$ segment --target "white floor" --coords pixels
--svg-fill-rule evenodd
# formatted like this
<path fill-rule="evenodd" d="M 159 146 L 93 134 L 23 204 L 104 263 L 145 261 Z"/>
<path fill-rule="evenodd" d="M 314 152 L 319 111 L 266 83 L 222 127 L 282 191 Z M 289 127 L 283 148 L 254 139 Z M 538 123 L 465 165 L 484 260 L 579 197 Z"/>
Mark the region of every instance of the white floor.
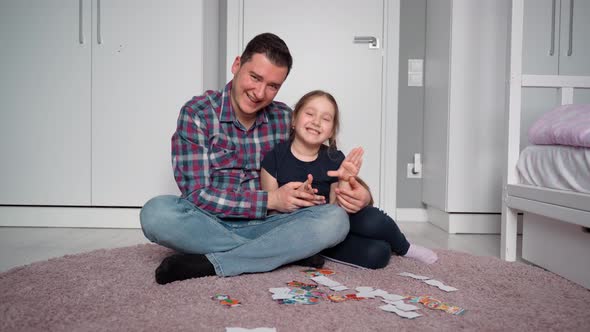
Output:
<path fill-rule="evenodd" d="M 145 243 L 149 242 L 143 235 L 140 229 L 107 229 L 85 228 L 64 228 L 0 227 L 0 273 L 14 267 L 65 255 L 80 253 L 102 248 L 113 248 Z M 474 255 L 499 257 L 500 251 L 500 235 L 456 234 L 449 234 L 429 223 L 398 223 L 400 228 L 410 242 L 435 249 L 440 248 L 466 252 Z M 520 255 L 521 237 L 518 241 L 519 251 L 518 258 Z"/>

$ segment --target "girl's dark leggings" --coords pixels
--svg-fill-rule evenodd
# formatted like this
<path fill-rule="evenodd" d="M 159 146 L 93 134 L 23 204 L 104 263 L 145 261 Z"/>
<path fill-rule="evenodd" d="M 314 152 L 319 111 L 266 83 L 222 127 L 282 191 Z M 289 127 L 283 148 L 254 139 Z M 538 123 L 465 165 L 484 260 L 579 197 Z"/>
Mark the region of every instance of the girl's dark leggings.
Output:
<path fill-rule="evenodd" d="M 375 207 L 369 206 L 354 214 L 349 214 L 350 226 L 350 231 L 344 241 L 333 247 L 322 251 L 323 255 L 337 260 L 372 269 L 383 268 L 388 264 L 392 252 L 398 255 L 402 256 L 406 254 L 409 248 L 410 244 L 398 227 L 394 220 L 382 211 Z"/>

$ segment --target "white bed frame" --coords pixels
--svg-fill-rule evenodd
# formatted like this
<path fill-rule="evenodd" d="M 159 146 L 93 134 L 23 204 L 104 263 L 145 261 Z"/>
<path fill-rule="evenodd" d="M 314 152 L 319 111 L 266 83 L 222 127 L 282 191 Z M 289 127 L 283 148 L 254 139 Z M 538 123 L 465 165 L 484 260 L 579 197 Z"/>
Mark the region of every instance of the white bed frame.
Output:
<path fill-rule="evenodd" d="M 507 111 L 507 127 L 508 131 L 507 148 L 507 160 L 504 178 L 501 235 L 501 258 L 507 261 L 515 261 L 517 248 L 517 214 L 522 211 L 533 222 L 547 218 L 561 222 L 582 226 L 590 227 L 590 195 L 586 194 L 519 184 L 516 167 L 520 152 L 521 98 L 522 89 L 528 87 L 552 87 L 561 89 L 561 104 L 573 104 L 574 89 L 581 88 L 590 88 L 590 77 L 584 76 L 540 75 L 522 75 L 522 59 L 524 0 L 512 0 L 509 96 L 509 103 Z M 551 238 L 538 240 L 548 242 Z M 590 256 L 590 250 L 586 253 Z"/>

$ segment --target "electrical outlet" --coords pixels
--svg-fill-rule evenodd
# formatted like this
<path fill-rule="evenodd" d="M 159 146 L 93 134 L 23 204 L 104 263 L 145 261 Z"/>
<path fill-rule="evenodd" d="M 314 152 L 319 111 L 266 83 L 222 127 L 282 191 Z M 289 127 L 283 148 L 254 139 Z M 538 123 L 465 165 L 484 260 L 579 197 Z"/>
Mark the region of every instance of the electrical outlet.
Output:
<path fill-rule="evenodd" d="M 412 163 L 408 163 L 407 166 L 407 178 L 422 178 L 422 174 L 420 173 L 414 174 L 413 172 L 414 164 Z"/>

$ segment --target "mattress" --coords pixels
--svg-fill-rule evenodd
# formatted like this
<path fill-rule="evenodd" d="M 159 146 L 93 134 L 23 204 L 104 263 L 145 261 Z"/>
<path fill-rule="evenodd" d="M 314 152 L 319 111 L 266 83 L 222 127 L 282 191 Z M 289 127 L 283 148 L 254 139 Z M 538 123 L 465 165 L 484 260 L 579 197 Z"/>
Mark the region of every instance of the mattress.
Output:
<path fill-rule="evenodd" d="M 529 185 L 586 193 L 590 193 L 590 148 L 556 145 L 532 145 L 526 147 L 521 153 L 518 161 L 517 168 L 519 175 L 520 183 Z"/>

